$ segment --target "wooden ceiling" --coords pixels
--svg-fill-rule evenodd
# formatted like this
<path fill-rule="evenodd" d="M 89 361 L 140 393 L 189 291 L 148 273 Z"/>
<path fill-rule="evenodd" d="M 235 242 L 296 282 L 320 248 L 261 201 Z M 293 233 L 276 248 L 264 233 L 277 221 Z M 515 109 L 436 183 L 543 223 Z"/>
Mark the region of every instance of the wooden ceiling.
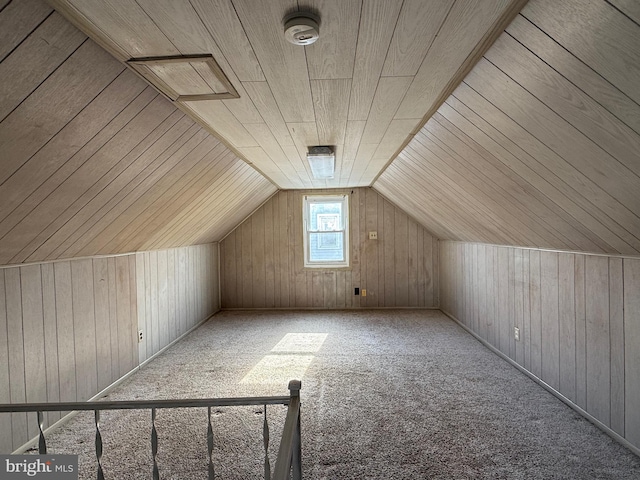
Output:
<path fill-rule="evenodd" d="M 395 154 L 451 91 L 486 47 L 522 7 L 524 0 L 97 0 L 49 0 L 53 6 L 122 62 L 135 58 L 211 54 L 241 98 L 224 100 L 176 101 L 177 106 L 211 130 L 235 152 L 280 188 L 320 188 L 370 185 Z M 302 47 L 289 44 L 283 36 L 283 19 L 287 12 L 312 11 L 321 16 L 320 39 L 313 45 Z M 306 158 L 307 146 L 331 145 L 336 147 L 336 174 L 332 180 L 313 180 Z M 176 67 L 174 82 L 207 88 L 205 82 L 192 69 L 188 80 L 185 66 Z M 142 71 L 146 78 L 158 84 L 158 79 Z"/>
<path fill-rule="evenodd" d="M 430 228 L 439 238 L 478 242 L 636 255 L 640 254 L 640 2 L 628 0 L 586 1 L 582 0 L 531 0 L 441 107 L 373 186 Z"/>
<path fill-rule="evenodd" d="M 220 239 L 276 191 L 275 187 L 210 134 L 40 0 L 19 0 L 0 4 L 0 265 L 79 256 L 146 250 L 210 242 Z"/>

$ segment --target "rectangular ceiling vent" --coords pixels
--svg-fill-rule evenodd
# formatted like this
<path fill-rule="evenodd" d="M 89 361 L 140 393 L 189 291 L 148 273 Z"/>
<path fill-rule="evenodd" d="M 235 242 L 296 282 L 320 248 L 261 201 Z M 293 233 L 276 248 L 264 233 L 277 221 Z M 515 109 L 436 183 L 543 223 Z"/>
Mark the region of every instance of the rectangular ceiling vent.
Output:
<path fill-rule="evenodd" d="M 239 97 L 238 93 L 214 59 L 212 55 L 182 55 L 184 56 L 153 57 L 135 58 L 128 60 L 128 64 L 158 89 L 173 101 L 219 100 Z"/>

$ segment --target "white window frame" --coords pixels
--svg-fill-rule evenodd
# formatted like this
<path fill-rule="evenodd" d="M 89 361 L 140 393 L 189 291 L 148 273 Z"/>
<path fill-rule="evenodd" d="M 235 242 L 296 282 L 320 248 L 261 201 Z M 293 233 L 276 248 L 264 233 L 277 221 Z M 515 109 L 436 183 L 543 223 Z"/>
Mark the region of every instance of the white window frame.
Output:
<path fill-rule="evenodd" d="M 349 241 L 349 197 L 346 193 L 342 195 L 303 195 L 303 234 L 304 256 L 304 268 L 345 268 L 350 266 L 349 261 L 350 244 Z M 342 214 L 343 224 L 341 229 L 334 231 L 343 233 L 343 241 L 344 261 L 311 261 L 310 256 L 310 235 L 319 231 L 309 230 L 311 205 L 315 203 L 342 203 Z"/>

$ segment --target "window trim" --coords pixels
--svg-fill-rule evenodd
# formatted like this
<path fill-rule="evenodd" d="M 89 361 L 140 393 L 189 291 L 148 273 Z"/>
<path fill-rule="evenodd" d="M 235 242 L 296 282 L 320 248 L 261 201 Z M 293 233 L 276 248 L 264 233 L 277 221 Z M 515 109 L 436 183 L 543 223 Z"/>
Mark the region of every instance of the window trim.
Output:
<path fill-rule="evenodd" d="M 304 260 L 304 268 L 330 268 L 334 269 L 350 267 L 350 249 L 349 226 L 349 194 L 334 194 L 332 195 L 303 195 L 302 202 L 303 213 L 302 220 Z M 344 247 L 344 261 L 332 261 L 312 262 L 310 259 L 310 234 L 317 232 L 308 230 L 310 210 L 310 205 L 314 203 L 337 203 L 339 202 L 343 204 L 342 211 L 343 229 L 338 232 L 344 232 L 343 249 Z"/>

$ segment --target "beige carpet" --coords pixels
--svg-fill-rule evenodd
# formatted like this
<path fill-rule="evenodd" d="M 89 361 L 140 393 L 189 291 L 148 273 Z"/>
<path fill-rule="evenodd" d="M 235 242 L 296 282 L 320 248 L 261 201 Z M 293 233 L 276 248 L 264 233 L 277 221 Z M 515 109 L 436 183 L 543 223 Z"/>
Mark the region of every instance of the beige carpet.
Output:
<path fill-rule="evenodd" d="M 111 399 L 222 397 L 287 394 L 285 381 L 291 377 L 302 377 L 303 474 L 305 479 L 565 479 L 640 479 L 640 459 L 487 349 L 438 311 L 394 311 L 292 312 L 223 312 L 145 367 L 107 397 Z M 216 408 L 214 416 L 216 479 L 262 479 L 262 407 Z M 159 411 L 157 424 L 160 438 L 159 468 L 162 479 L 206 479 L 206 412 L 185 409 L 175 412 Z M 106 479 L 151 479 L 150 413 L 107 413 L 103 417 Z M 48 440 L 51 452 L 81 453 L 81 478 L 95 478 L 92 415 L 83 415 Z M 273 468 L 286 408 L 268 407 L 271 434 L 270 456 Z"/>

